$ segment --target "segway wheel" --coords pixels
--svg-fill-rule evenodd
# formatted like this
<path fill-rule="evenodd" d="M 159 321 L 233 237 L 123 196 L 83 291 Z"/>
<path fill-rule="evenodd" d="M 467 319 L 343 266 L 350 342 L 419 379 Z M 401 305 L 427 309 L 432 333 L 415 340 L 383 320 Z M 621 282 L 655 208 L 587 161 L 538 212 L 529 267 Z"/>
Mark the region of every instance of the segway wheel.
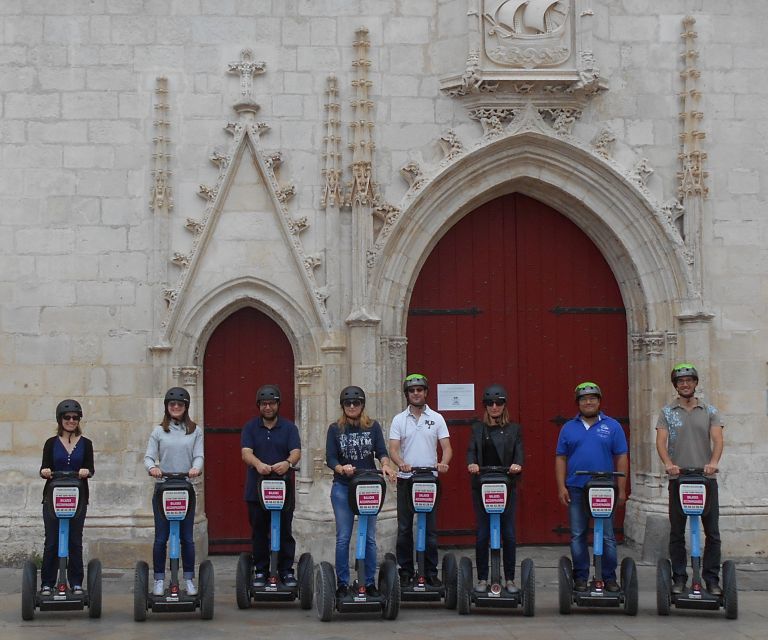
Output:
<path fill-rule="evenodd" d="M 658 616 L 666 616 L 670 615 L 671 603 L 671 562 L 667 559 L 661 559 L 657 562 L 656 583 L 657 609 Z"/>
<path fill-rule="evenodd" d="M 636 616 L 638 612 L 638 603 L 639 593 L 636 564 L 632 558 L 623 558 L 620 569 L 621 585 L 624 596 L 624 600 L 623 607 L 626 614 L 632 616 Z"/>
<path fill-rule="evenodd" d="M 472 579 L 473 576 L 471 560 L 465 556 L 460 559 L 457 572 L 457 605 L 458 613 L 465 616 L 471 612 L 471 601 Z"/>
<path fill-rule="evenodd" d="M 331 621 L 335 604 L 335 571 L 333 567 L 330 563 L 324 561 L 320 563 L 317 569 L 315 579 L 315 603 L 318 616 L 321 621 L 326 622 Z"/>
<path fill-rule="evenodd" d="M 313 558 L 310 553 L 303 553 L 299 559 L 297 571 L 298 573 L 298 589 L 299 601 L 301 609 L 308 610 L 312 608 L 313 594 L 314 566 Z"/>
<path fill-rule="evenodd" d="M 250 580 L 252 573 L 252 561 L 250 553 L 241 553 L 239 557 L 236 572 L 236 598 L 238 609 L 246 609 L 250 608 Z"/>
<path fill-rule="evenodd" d="M 738 615 L 738 596 L 735 563 L 732 561 L 725 561 L 722 566 L 723 584 L 723 594 L 725 614 L 727 619 L 737 619 Z"/>
<path fill-rule="evenodd" d="M 21 611 L 22 619 L 26 621 L 33 620 L 36 606 L 37 578 L 37 567 L 33 562 L 28 560 L 24 564 L 22 578 L 21 605 Z"/>
<path fill-rule="evenodd" d="M 533 561 L 527 557 L 521 564 L 522 590 L 522 603 L 523 615 L 527 617 L 534 617 L 535 609 L 535 567 Z"/>
<path fill-rule="evenodd" d="M 456 609 L 457 605 L 457 562 L 454 554 L 450 553 L 446 553 L 443 558 L 442 565 L 442 579 L 444 587 L 444 605 L 446 609 Z"/>
<path fill-rule="evenodd" d="M 88 607 L 88 613 L 90 618 L 100 618 L 102 611 L 102 566 L 100 560 L 96 559 L 91 559 L 87 566 L 87 581 Z"/>
<path fill-rule="evenodd" d="M 573 579 L 572 564 L 570 558 L 562 555 L 559 560 L 558 569 L 558 579 L 559 613 L 563 615 L 569 615 L 571 611 L 573 588 Z"/>
<path fill-rule="evenodd" d="M 385 600 L 382 612 L 382 618 L 389 620 L 395 620 L 399 614 L 401 593 L 399 576 L 396 563 L 389 559 L 383 562 L 379 574 L 379 589 Z"/>
<path fill-rule="evenodd" d="M 147 603 L 149 572 L 147 562 L 140 561 L 136 564 L 134 580 L 134 620 L 138 622 L 142 622 L 146 620 L 147 614 Z"/>
<path fill-rule="evenodd" d="M 214 593 L 215 589 L 214 576 L 214 569 L 210 560 L 203 561 L 199 568 L 199 573 L 198 582 L 200 589 L 200 617 L 204 620 L 209 620 L 213 618 L 214 612 Z"/>

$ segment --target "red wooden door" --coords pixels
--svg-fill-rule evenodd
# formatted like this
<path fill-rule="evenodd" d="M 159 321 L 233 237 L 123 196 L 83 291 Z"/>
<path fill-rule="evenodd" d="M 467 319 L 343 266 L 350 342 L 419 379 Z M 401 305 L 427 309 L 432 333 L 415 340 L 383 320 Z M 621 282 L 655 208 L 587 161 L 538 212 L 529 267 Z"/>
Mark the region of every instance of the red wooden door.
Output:
<path fill-rule="evenodd" d="M 210 553 L 233 553 L 250 550 L 250 527 L 243 495 L 246 469 L 241 460 L 240 436 L 243 425 L 258 412 L 256 406 L 256 391 L 262 384 L 277 383 L 282 395 L 280 414 L 290 419 L 294 419 L 294 362 L 292 348 L 285 334 L 275 321 L 254 308 L 243 308 L 230 315 L 216 328 L 207 345 L 204 360 L 205 452 L 205 489 Z"/>
<path fill-rule="evenodd" d="M 422 372 L 430 379 L 429 405 L 436 409 L 438 383 L 474 383 L 476 411 L 445 411 L 455 456 L 450 472 L 444 479 L 438 522 L 442 544 L 473 544 L 474 523 L 465 458 L 472 418 L 482 416 L 481 398 L 484 387 L 497 381 L 508 390 L 510 418 L 524 426 L 525 471 L 518 490 L 517 533 L 518 543 L 556 543 L 569 541 L 568 513 L 558 502 L 554 471 L 554 452 L 561 424 L 576 413 L 572 390 L 581 381 L 594 380 L 604 391 L 602 410 L 621 421 L 629 437 L 627 385 L 627 340 L 625 311 L 617 282 L 597 246 L 572 222 L 548 206 L 518 193 L 495 199 L 466 216 L 447 232 L 425 262 L 413 291 L 408 318 L 408 372 Z M 617 514 L 616 528 L 622 528 L 623 512 Z"/>

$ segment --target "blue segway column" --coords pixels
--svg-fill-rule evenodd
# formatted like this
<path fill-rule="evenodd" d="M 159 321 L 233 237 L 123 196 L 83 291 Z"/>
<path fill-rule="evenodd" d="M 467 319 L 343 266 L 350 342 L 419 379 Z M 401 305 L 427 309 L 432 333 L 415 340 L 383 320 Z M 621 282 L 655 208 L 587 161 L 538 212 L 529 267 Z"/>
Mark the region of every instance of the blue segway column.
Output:
<path fill-rule="evenodd" d="M 262 508 L 270 513 L 270 571 L 264 591 L 274 593 L 278 591 L 279 584 L 278 567 L 278 557 L 280 549 L 281 523 L 281 513 L 286 503 L 287 485 L 285 478 L 274 479 L 260 478 L 260 486 L 259 497 Z"/>
<path fill-rule="evenodd" d="M 502 592 L 501 579 L 501 527 L 500 518 L 506 507 L 511 481 L 507 474 L 491 474 L 481 479 L 481 499 L 485 510 L 489 515 L 491 561 L 490 582 L 487 596 L 494 598 L 500 597 Z"/>
<path fill-rule="evenodd" d="M 593 581 L 593 589 L 601 596 L 605 594 L 602 573 L 602 563 L 605 522 L 613 515 L 616 501 L 616 492 L 613 480 L 598 478 L 589 481 L 586 486 L 586 495 L 587 505 L 594 522 L 593 550 L 595 574 Z"/>
<path fill-rule="evenodd" d="M 160 497 L 164 515 L 170 526 L 169 541 L 170 577 L 170 582 L 168 600 L 178 600 L 180 596 L 179 585 L 179 562 L 181 554 L 180 549 L 180 522 L 186 518 L 190 502 L 189 493 L 191 489 L 185 481 L 181 481 L 169 479 L 160 490 Z M 184 486 L 179 485 L 180 481 Z"/>
<path fill-rule="evenodd" d="M 693 476 L 682 476 L 679 482 L 678 496 L 682 511 L 687 516 L 690 528 L 692 580 L 692 591 L 701 593 L 702 589 L 701 566 L 701 517 L 705 509 L 707 493 L 706 479 Z"/>

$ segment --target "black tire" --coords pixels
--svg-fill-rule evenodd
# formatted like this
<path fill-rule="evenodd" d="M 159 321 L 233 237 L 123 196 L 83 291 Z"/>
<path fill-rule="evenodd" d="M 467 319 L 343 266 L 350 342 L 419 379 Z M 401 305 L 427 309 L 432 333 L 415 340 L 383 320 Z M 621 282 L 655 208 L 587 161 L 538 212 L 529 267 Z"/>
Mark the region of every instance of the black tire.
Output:
<path fill-rule="evenodd" d="M 379 589 L 385 600 L 382 610 L 382 617 L 387 620 L 395 620 L 399 614 L 401 594 L 399 576 L 396 563 L 390 559 L 386 559 L 382 564 L 379 573 Z"/>
<path fill-rule="evenodd" d="M 446 553 L 443 558 L 442 563 L 442 579 L 444 587 L 444 605 L 446 609 L 456 609 L 457 605 L 457 562 L 454 554 L 450 553 Z"/>
<path fill-rule="evenodd" d="M 96 559 L 91 559 L 87 566 L 87 579 L 88 613 L 90 618 L 100 618 L 102 611 L 102 566 L 100 560 Z"/>
<path fill-rule="evenodd" d="M 661 559 L 657 561 L 656 583 L 657 613 L 661 616 L 669 616 L 671 607 L 671 562 L 667 559 Z"/>
<path fill-rule="evenodd" d="M 532 617 L 535 613 L 535 567 L 532 559 L 525 559 L 521 564 L 522 596 L 522 601 L 523 615 L 527 617 Z"/>
<path fill-rule="evenodd" d="M 327 562 L 321 562 L 317 568 L 315 578 L 315 603 L 318 616 L 321 621 L 327 622 L 332 619 L 335 606 L 335 571 L 332 565 Z"/>
<path fill-rule="evenodd" d="M 733 561 L 725 561 L 722 566 L 723 588 L 723 602 L 725 613 L 727 619 L 737 619 L 738 615 L 738 595 L 736 573 L 735 565 Z"/>
<path fill-rule="evenodd" d="M 472 565 L 471 560 L 465 556 L 460 559 L 457 572 L 457 605 L 458 613 L 462 615 L 468 615 L 471 611 L 471 591 L 473 587 L 472 583 L 473 577 Z"/>
<path fill-rule="evenodd" d="M 624 596 L 624 611 L 627 615 L 636 616 L 638 612 L 638 607 L 639 591 L 636 564 L 632 558 L 624 558 L 621 563 L 620 573 L 621 579 L 621 585 Z"/>
<path fill-rule="evenodd" d="M 299 601 L 301 609 L 307 610 L 311 609 L 313 600 L 314 564 L 311 554 L 305 552 L 300 556 L 297 568 L 299 588 L 298 589 Z"/>
<path fill-rule="evenodd" d="M 140 561 L 136 564 L 134 580 L 134 620 L 138 622 L 142 622 L 146 620 L 147 614 L 148 592 L 148 584 L 149 576 L 148 565 L 145 561 Z"/>
<path fill-rule="evenodd" d="M 238 609 L 247 609 L 251 607 L 250 588 L 250 583 L 252 572 L 252 559 L 250 553 L 241 553 L 239 557 L 236 572 L 236 598 Z"/>
<path fill-rule="evenodd" d="M 206 560 L 200 564 L 199 571 L 198 582 L 200 590 L 200 617 L 204 620 L 212 620 L 214 613 L 214 598 L 215 590 L 214 569 L 210 560 Z"/>
<path fill-rule="evenodd" d="M 561 555 L 558 565 L 558 591 L 559 613 L 563 615 L 570 615 L 571 609 L 573 595 L 573 579 L 572 564 L 570 558 Z"/>
<path fill-rule="evenodd" d="M 33 620 L 36 606 L 37 582 L 37 566 L 31 561 L 27 560 L 24 564 L 22 578 L 21 603 L 21 611 L 22 619 L 26 621 Z"/>

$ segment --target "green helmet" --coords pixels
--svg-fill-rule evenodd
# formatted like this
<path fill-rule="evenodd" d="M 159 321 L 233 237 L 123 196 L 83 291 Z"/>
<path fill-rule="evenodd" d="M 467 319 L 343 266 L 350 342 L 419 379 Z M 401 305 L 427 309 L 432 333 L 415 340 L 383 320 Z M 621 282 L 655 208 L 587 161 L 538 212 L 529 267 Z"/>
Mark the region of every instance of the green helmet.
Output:
<path fill-rule="evenodd" d="M 416 373 L 408 375 L 404 380 L 403 385 L 403 392 L 407 395 L 409 388 L 420 386 L 428 389 L 429 387 L 427 378 L 423 374 Z"/>
<path fill-rule="evenodd" d="M 574 390 L 575 394 L 575 400 L 577 401 L 581 398 L 588 395 L 595 395 L 602 399 L 602 392 L 599 386 L 593 382 L 588 381 L 578 384 Z"/>
<path fill-rule="evenodd" d="M 671 373 L 671 381 L 674 386 L 678 378 L 689 376 L 698 381 L 699 377 L 696 369 L 694 365 L 689 363 L 680 363 L 675 365 Z"/>

